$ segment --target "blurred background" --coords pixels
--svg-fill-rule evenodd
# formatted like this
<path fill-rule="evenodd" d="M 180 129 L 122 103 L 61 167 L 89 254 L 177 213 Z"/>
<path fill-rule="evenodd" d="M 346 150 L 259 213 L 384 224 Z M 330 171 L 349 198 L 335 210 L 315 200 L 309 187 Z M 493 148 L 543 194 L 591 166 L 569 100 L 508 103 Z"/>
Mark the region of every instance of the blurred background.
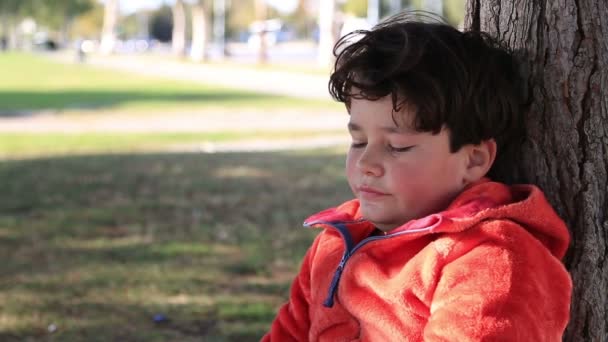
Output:
<path fill-rule="evenodd" d="M 343 158 L 349 142 L 345 127 L 348 117 L 342 105 L 331 101 L 327 89 L 334 42 L 349 31 L 370 28 L 384 17 L 408 8 L 435 12 L 457 27 L 463 22 L 465 0 L 104 0 L 0 0 L 0 259 L 0 341 L 256 341 L 267 330 L 279 305 L 288 298 L 290 284 L 304 253 L 317 232 L 300 227 L 306 216 L 351 198 L 343 172 Z"/>

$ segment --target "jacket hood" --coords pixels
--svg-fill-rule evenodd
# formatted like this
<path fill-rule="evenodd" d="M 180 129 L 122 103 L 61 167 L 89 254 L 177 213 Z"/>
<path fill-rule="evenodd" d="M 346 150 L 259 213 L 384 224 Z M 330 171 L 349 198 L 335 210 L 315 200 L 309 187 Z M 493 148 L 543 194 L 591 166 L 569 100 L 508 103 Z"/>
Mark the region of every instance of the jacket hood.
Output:
<path fill-rule="evenodd" d="M 452 202 L 445 210 L 419 219 L 412 220 L 390 231 L 389 235 L 411 231 L 424 234 L 460 232 L 468 229 L 485 220 L 510 220 L 523 227 L 545 245 L 552 254 L 559 258 L 563 258 L 569 245 L 570 237 L 566 226 L 553 209 L 540 189 L 533 185 L 515 185 L 509 186 L 484 178 L 479 181 L 466 187 Z M 367 234 L 374 229 L 373 225 L 362 217 L 359 207 L 359 201 L 354 199 L 334 208 L 328 209 L 311 216 L 304 222 L 304 226 L 323 227 L 335 224 L 350 224 L 356 226 L 359 234 Z"/>

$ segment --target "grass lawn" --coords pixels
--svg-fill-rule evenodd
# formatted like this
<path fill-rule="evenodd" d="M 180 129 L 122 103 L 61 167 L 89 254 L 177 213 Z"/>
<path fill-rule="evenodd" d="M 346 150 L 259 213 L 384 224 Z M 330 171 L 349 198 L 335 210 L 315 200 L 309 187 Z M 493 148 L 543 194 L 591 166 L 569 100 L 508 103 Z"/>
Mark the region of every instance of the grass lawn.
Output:
<path fill-rule="evenodd" d="M 186 133 L 0 133 L 0 338 L 6 341 L 256 341 L 267 330 L 279 305 L 287 298 L 290 284 L 302 257 L 317 232 L 301 228 L 302 221 L 309 215 L 351 197 L 343 173 L 343 148 L 293 152 L 189 154 L 152 152 L 177 144 L 231 141 L 242 139 L 312 137 L 326 132 L 250 132 Z M 92 116 L 118 111 L 144 119 L 150 109 L 161 113 L 190 108 L 255 108 L 262 111 L 287 108 L 321 109 L 341 107 L 328 101 L 303 100 L 144 77 L 75 65 L 56 64 L 44 58 L 23 54 L 0 54 L 0 116 L 14 115 L 21 111 L 49 109 L 63 112 L 65 119 L 83 109 Z"/>
<path fill-rule="evenodd" d="M 288 153 L 130 154 L 75 156 L 0 161 L 0 258 L 0 341 L 50 340 L 63 341 L 255 341 L 266 331 L 280 303 L 286 299 L 291 280 L 307 247 L 317 233 L 300 227 L 307 215 L 350 198 L 344 175 L 342 150 L 314 150 Z M 162 315 L 168 319 L 154 322 L 154 315 Z"/>
<path fill-rule="evenodd" d="M 329 100 L 320 100 L 300 99 L 225 88 L 212 85 L 207 86 L 192 82 L 174 81 L 94 68 L 86 65 L 62 64 L 54 62 L 39 56 L 16 53 L 0 54 L 0 69 L 2 73 L 2 82 L 0 82 L 0 115 L 7 115 L 24 110 L 39 110 L 46 109 L 59 110 L 100 109 L 145 111 L 182 108 L 193 109 L 204 107 L 216 107 L 270 109 L 291 108 L 314 109 L 341 109 L 340 105 Z"/>

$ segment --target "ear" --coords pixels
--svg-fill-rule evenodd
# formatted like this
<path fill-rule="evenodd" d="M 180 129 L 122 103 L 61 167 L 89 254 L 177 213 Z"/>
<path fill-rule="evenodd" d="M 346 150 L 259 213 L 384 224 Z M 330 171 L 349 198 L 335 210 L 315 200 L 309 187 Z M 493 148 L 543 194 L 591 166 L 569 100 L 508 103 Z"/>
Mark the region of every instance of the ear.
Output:
<path fill-rule="evenodd" d="M 465 145 L 467 158 L 465 159 L 466 165 L 463 180 L 464 184 L 468 184 L 473 183 L 485 176 L 492 166 L 496 156 L 497 148 L 496 143 L 494 139 L 483 140 L 479 145 Z"/>

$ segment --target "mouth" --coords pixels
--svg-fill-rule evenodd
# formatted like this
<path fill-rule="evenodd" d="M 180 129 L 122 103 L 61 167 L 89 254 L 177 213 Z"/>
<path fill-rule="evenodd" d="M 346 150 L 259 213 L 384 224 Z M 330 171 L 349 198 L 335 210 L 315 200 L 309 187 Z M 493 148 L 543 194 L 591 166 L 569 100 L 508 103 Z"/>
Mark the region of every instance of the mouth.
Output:
<path fill-rule="evenodd" d="M 361 197 L 368 198 L 376 198 L 384 196 L 387 196 L 388 194 L 378 189 L 372 187 L 366 186 L 361 186 L 356 189 L 358 190 Z"/>

